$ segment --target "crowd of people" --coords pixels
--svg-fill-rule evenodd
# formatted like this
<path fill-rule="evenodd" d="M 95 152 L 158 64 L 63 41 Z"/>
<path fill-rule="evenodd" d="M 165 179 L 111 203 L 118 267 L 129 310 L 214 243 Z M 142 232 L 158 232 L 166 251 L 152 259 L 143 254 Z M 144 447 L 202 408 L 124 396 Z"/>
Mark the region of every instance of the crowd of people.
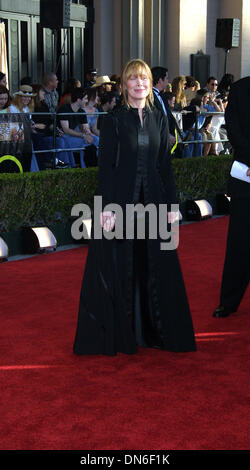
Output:
<path fill-rule="evenodd" d="M 120 75 L 104 76 L 98 76 L 95 68 L 86 74 L 86 80 L 83 88 L 79 79 L 72 77 L 66 84 L 61 97 L 58 92 L 58 77 L 52 72 L 45 75 L 41 84 L 33 84 L 31 77 L 24 77 L 21 81 L 19 89 L 11 98 L 7 85 L 5 73 L 0 72 L 0 113 L 25 113 L 29 116 L 32 150 L 31 171 L 43 170 L 50 167 L 65 168 L 85 167 L 88 154 L 90 159 L 87 164 L 98 165 L 98 153 L 100 128 L 104 115 L 116 107 L 120 106 L 122 101 L 121 92 L 121 79 Z M 170 135 L 170 143 L 172 147 L 172 156 L 180 158 L 196 156 L 218 155 L 222 153 L 229 153 L 230 145 L 227 140 L 224 115 L 227 104 L 227 97 L 234 78 L 232 74 L 225 74 L 219 83 L 215 77 L 208 77 L 205 88 L 201 88 L 199 83 L 194 77 L 181 75 L 174 78 L 170 83 L 168 77 L 168 69 L 164 67 L 155 67 L 151 69 L 153 80 L 154 104 L 168 116 Z M 54 148 L 58 150 L 54 153 L 50 152 Z"/>
<path fill-rule="evenodd" d="M 180 144 L 175 154 L 176 156 L 183 157 L 217 155 L 225 153 L 229 153 L 230 145 L 227 140 L 227 135 L 225 125 L 224 114 L 227 104 L 227 100 L 231 84 L 235 81 L 233 75 L 225 73 L 219 84 L 217 79 L 212 76 L 208 77 L 205 88 L 201 88 L 199 83 L 194 77 L 181 75 L 173 79 L 171 84 L 163 87 L 164 77 L 168 77 L 168 72 L 166 68 L 160 67 L 152 68 L 153 76 L 156 72 L 154 87 L 160 91 L 162 100 L 169 107 L 168 114 L 173 116 L 178 126 L 176 126 Z M 196 143 L 188 143 L 191 141 L 196 141 Z M 162 82 L 158 82 L 161 77 Z M 226 143 L 219 142 L 223 140 Z"/>
<path fill-rule="evenodd" d="M 86 166 L 85 159 L 87 150 L 95 163 L 97 162 L 100 128 L 101 121 L 104 115 L 117 105 L 119 94 L 117 90 L 119 87 L 118 80 L 115 82 L 107 77 L 97 77 L 95 82 L 83 87 L 78 79 L 72 77 L 66 85 L 63 93 L 60 98 L 57 90 L 58 84 L 58 79 L 55 73 L 50 73 L 45 76 L 42 84 L 32 84 L 31 77 L 26 77 L 22 80 L 18 91 L 11 97 L 6 85 L 6 76 L 1 72 L 0 79 L 0 113 L 27 114 L 30 124 L 31 148 L 32 148 L 31 171 L 37 171 L 53 167 L 52 161 L 56 168 L 74 168 L 79 166 L 83 168 Z M 56 159 L 51 151 L 54 147 L 61 152 L 56 152 Z"/>

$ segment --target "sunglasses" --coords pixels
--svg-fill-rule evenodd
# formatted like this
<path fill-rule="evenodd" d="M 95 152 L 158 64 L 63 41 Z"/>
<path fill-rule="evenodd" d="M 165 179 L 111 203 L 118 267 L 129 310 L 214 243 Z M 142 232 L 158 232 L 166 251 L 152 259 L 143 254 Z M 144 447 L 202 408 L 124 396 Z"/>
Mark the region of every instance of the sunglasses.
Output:
<path fill-rule="evenodd" d="M 218 86 L 218 83 L 213 82 L 212 84 L 211 82 L 211 86 Z"/>

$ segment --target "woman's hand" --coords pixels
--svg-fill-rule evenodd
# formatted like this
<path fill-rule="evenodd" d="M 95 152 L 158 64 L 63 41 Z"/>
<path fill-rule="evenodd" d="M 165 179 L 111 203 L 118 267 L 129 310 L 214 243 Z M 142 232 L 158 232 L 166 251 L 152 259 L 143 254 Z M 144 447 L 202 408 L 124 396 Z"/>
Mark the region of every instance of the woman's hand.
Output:
<path fill-rule="evenodd" d="M 115 225 L 115 215 L 114 213 L 110 211 L 105 211 L 107 212 L 102 212 L 100 215 L 100 223 L 104 230 L 108 231 L 108 232 L 113 230 Z"/>

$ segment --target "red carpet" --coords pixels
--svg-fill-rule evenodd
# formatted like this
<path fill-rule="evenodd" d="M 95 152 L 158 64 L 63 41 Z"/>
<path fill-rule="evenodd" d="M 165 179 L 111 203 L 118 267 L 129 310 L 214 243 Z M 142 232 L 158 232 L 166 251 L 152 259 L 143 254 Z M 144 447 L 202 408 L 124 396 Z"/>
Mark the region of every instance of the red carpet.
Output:
<path fill-rule="evenodd" d="M 196 450 L 227 449 L 247 449 L 249 444 L 249 421 L 248 410 L 250 302 L 249 289 L 238 313 L 226 319 L 213 319 L 211 314 L 218 301 L 226 238 L 227 218 L 220 218 L 181 227 L 181 243 L 179 252 L 192 312 L 197 341 L 198 351 L 193 353 L 178 354 L 142 348 L 137 355 L 129 356 L 120 354 L 115 357 L 75 357 L 72 351 L 82 273 L 87 248 L 80 248 L 7 263 L 0 265 L 1 280 L 0 307 L 1 312 L 0 407 L 0 433 L 1 449 L 52 450 L 133 450 L 148 449 L 155 450 L 192 449 Z"/>

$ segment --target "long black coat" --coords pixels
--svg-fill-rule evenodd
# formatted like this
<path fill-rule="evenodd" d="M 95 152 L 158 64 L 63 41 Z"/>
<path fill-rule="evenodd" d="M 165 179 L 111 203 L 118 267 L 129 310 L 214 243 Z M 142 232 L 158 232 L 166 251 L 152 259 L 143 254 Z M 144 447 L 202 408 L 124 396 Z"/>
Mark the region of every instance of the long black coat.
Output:
<path fill-rule="evenodd" d="M 227 246 L 222 281 L 220 299 L 220 304 L 231 311 L 237 311 L 238 308 L 249 284 L 250 276 L 250 183 L 234 178 L 230 176 L 228 191 L 231 197 L 230 212 L 230 220 L 227 241 Z M 247 104 L 250 99 L 250 77 L 246 77 L 237 81 L 231 86 L 229 95 L 228 104 L 225 113 L 225 119 L 228 136 L 234 150 L 234 159 L 245 164 L 250 168 L 250 116 Z"/>
<path fill-rule="evenodd" d="M 99 353 L 113 355 L 118 352 L 135 353 L 138 345 L 166 349 L 173 351 L 186 351 L 195 350 L 193 327 L 184 285 L 176 251 L 161 251 L 160 246 L 161 239 L 151 239 L 143 240 L 113 239 L 91 240 L 81 293 L 78 321 L 74 350 L 75 354 L 95 354 Z M 169 133 L 167 120 L 159 110 L 143 110 L 143 128 L 141 125 L 137 109 L 123 107 L 104 118 L 101 131 L 99 153 L 99 193 L 103 198 L 103 207 L 110 203 L 119 204 L 124 210 L 127 203 L 133 204 L 141 201 L 147 204 L 153 202 L 158 209 L 159 203 L 176 203 L 176 197 L 169 145 Z"/>
<path fill-rule="evenodd" d="M 225 119 L 228 136 L 234 150 L 234 160 L 237 160 L 245 164 L 250 168 L 250 115 L 248 105 L 250 98 L 250 77 L 246 77 L 239 80 L 231 85 L 227 107 L 225 111 Z M 231 177 L 230 176 L 229 185 L 229 191 L 230 195 L 238 197 L 250 197 L 250 184 Z"/>

